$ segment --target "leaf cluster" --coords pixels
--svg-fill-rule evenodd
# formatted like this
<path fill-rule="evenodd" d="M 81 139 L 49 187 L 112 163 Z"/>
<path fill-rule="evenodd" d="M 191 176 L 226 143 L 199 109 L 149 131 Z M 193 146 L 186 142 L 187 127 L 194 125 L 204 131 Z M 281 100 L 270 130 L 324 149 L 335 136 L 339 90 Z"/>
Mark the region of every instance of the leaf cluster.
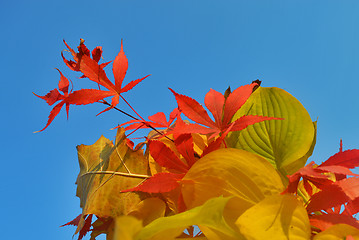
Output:
<path fill-rule="evenodd" d="M 121 49 L 112 64 L 114 83 L 106 76 L 105 68 L 112 62 L 100 63 L 103 48 L 97 46 L 91 53 L 82 40 L 76 51 L 64 42 L 73 59 L 69 60 L 62 55 L 64 62 L 70 69 L 81 73 L 81 80 L 86 78 L 98 84 L 98 89 L 69 90 L 70 81 L 60 72 L 59 87 L 42 96 L 36 95 L 51 105 L 56 104 L 51 111 L 46 125 L 41 131 L 47 128 L 65 105 L 68 114 L 70 105 L 84 105 L 98 102 L 107 105 L 99 114 L 112 109 L 118 110 L 132 119 L 117 126 L 117 134 L 114 143 L 102 136 L 95 144 L 77 146 L 80 171 L 76 183 L 82 211 L 75 219 L 64 225 L 75 225 L 79 240 L 89 233 L 92 240 L 105 233 L 108 240 L 183 239 L 187 238 L 206 239 L 315 239 L 359 239 L 359 225 L 354 216 L 359 210 L 359 176 L 350 170 L 359 166 L 359 149 L 343 151 L 342 142 L 338 152 L 318 166 L 313 161 L 305 165 L 316 144 L 316 122 L 312 122 L 308 113 L 298 100 L 282 89 L 261 87 L 258 80 L 233 90 L 229 89 L 223 94 L 212 89 L 204 97 L 204 106 L 194 99 L 170 89 L 178 105 L 167 117 L 162 111 L 144 119 L 122 96 L 147 77 L 140 78 L 122 86 L 128 67 L 128 61 L 121 41 Z M 129 136 L 140 129 L 151 129 L 143 141 L 135 146 Z M 136 117 L 116 107 L 121 99 L 132 109 Z M 111 104 L 105 100 L 111 97 Z"/>

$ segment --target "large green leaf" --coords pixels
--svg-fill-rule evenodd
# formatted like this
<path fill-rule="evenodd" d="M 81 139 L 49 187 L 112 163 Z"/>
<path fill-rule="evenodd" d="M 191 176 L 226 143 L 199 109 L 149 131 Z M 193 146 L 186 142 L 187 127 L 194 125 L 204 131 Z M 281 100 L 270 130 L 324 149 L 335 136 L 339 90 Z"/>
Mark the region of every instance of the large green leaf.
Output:
<path fill-rule="evenodd" d="M 254 124 L 239 132 L 233 132 L 228 135 L 227 141 L 229 146 L 234 148 L 243 149 L 258 154 L 266 159 L 285 176 L 289 174 L 292 174 L 305 165 L 306 162 L 311 153 L 311 148 L 315 143 L 315 128 L 308 113 L 299 101 L 290 94 L 282 89 L 273 87 L 269 88 L 259 87 L 251 96 L 247 101 L 235 115 L 233 121 L 244 115 L 255 115 L 284 118 L 284 120 L 276 120 L 266 121 Z"/>
<path fill-rule="evenodd" d="M 182 233 L 183 230 L 188 227 L 194 225 L 204 226 L 221 233 L 222 239 L 225 240 L 244 239 L 231 228 L 230 228 L 224 219 L 223 215 L 223 211 L 229 199 L 230 198 L 218 197 L 209 200 L 201 206 L 192 209 L 175 215 L 174 216 L 158 218 L 146 226 L 136 235 L 135 240 L 158 239 L 164 239 L 169 240 L 173 239 Z M 220 240 L 214 234 L 208 234 L 215 237 L 206 236 L 210 240 Z"/>
<path fill-rule="evenodd" d="M 188 208 L 192 208 L 201 205 L 209 199 L 214 197 L 223 196 L 234 196 L 227 205 L 225 209 L 224 215 L 228 223 L 233 227 L 235 222 L 239 215 L 252 206 L 268 196 L 282 192 L 284 189 L 280 176 L 270 163 L 263 158 L 257 155 L 247 151 L 231 148 L 224 148 L 212 152 L 199 159 L 191 168 L 182 180 L 182 193 L 185 203 Z"/>
<path fill-rule="evenodd" d="M 277 194 L 266 198 L 262 201 L 246 211 L 246 212 L 239 217 L 236 223 L 239 228 L 241 233 L 249 240 L 261 240 L 266 239 L 285 240 L 289 239 L 304 240 L 309 240 L 311 235 L 311 228 L 306 210 L 301 202 L 292 195 L 281 195 Z"/>

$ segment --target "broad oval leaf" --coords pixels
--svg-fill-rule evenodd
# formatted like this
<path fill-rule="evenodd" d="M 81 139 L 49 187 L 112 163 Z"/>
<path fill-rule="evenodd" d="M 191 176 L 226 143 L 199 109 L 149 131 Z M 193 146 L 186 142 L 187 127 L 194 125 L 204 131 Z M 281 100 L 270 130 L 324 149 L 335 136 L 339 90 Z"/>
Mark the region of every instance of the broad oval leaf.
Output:
<path fill-rule="evenodd" d="M 359 239 L 359 229 L 353 227 L 345 224 L 337 224 L 322 232 L 316 235 L 313 239 L 314 240 L 335 240 L 350 239 L 348 238 L 349 236 L 353 237 L 351 239 L 355 239 L 355 240 Z"/>
<path fill-rule="evenodd" d="M 311 235 L 311 228 L 306 210 L 301 202 L 292 195 L 278 195 L 280 194 L 268 197 L 248 210 L 239 217 L 236 223 L 239 228 L 241 233 L 248 239 L 253 240 L 273 239 L 280 240 L 294 239 L 299 240 L 309 240 Z"/>
<path fill-rule="evenodd" d="M 308 113 L 299 101 L 290 94 L 282 89 L 273 87 L 269 88 L 259 87 L 250 97 L 247 101 L 234 116 L 232 122 L 245 115 L 255 115 L 282 118 L 285 120 L 275 121 L 266 121 L 255 124 L 237 132 L 230 133 L 227 140 L 229 146 L 234 148 L 243 149 L 258 154 L 266 159 L 285 176 L 292 174 L 305 165 L 307 159 L 311 154 L 312 148 L 315 143 L 315 128 Z"/>
<path fill-rule="evenodd" d="M 222 239 L 234 240 L 237 239 L 244 239 L 231 228 L 227 224 L 223 217 L 223 210 L 228 202 L 229 198 L 218 197 L 209 200 L 201 206 L 192 209 L 172 216 L 159 218 L 155 220 L 143 228 L 136 236 L 135 240 L 158 239 L 174 239 L 183 232 L 183 230 L 190 226 L 194 225 L 205 226 L 221 233 L 226 237 Z M 217 240 L 215 238 L 206 237 L 210 240 Z"/>
<path fill-rule="evenodd" d="M 267 160 L 257 155 L 243 150 L 236 149 L 224 148 L 212 152 L 206 155 L 195 163 L 182 180 L 182 191 L 184 202 L 189 209 L 201 205 L 209 199 L 214 197 L 223 196 L 235 196 L 230 201 L 226 208 L 225 215 L 227 222 L 234 225 L 234 221 L 247 209 L 268 196 L 282 192 L 284 188 L 280 176 Z"/>

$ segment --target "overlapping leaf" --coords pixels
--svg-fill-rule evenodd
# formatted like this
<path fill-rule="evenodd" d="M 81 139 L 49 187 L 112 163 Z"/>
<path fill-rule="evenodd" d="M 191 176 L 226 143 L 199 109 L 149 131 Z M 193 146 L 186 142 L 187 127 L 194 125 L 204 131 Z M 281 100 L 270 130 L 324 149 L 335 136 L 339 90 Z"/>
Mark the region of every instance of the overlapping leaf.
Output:
<path fill-rule="evenodd" d="M 265 121 L 248 127 L 242 131 L 229 133 L 227 141 L 229 146 L 249 151 L 258 154 L 266 159 L 285 176 L 293 173 L 305 165 L 307 159 L 311 154 L 315 140 L 315 129 L 308 113 L 298 100 L 284 90 L 277 88 L 271 88 L 259 87 L 249 98 L 246 102 L 234 116 L 232 121 L 239 119 L 244 115 L 258 115 L 282 118 L 285 120 L 277 121 Z"/>
<path fill-rule="evenodd" d="M 227 238 L 221 238 L 224 240 L 244 239 L 240 235 L 231 228 L 226 222 L 223 216 L 223 211 L 229 199 L 228 198 L 218 197 L 209 200 L 199 207 L 169 217 L 159 218 L 155 220 L 140 231 L 133 240 L 162 239 L 175 239 L 176 236 L 180 235 L 183 230 L 192 225 L 204 226 L 221 232 Z M 211 238 L 207 236 L 209 240 L 219 239 L 217 238 Z"/>
<path fill-rule="evenodd" d="M 80 166 L 80 172 L 77 179 L 77 195 L 80 199 L 80 205 L 83 210 L 82 215 L 94 214 L 99 217 L 110 217 L 115 218 L 116 216 L 128 214 L 132 208 L 142 200 L 138 193 L 121 193 L 121 190 L 127 189 L 135 186 L 148 177 L 149 171 L 148 163 L 144 157 L 142 151 L 133 151 L 127 147 L 124 134 L 124 129 L 119 129 L 117 135 L 115 145 L 109 140 L 102 136 L 94 145 L 81 145 L 77 147 Z"/>
<path fill-rule="evenodd" d="M 345 224 L 337 224 L 322 232 L 316 235 L 313 239 L 314 240 L 344 240 L 342 239 L 351 240 L 355 240 L 359 239 L 359 229 L 353 227 Z"/>
<path fill-rule="evenodd" d="M 254 240 L 273 239 L 279 240 L 296 239 L 309 240 L 311 235 L 311 228 L 306 210 L 300 201 L 298 201 L 293 195 L 281 195 L 277 195 L 269 196 L 248 210 L 239 217 L 236 223 L 241 233 L 248 239 Z"/>
<path fill-rule="evenodd" d="M 179 182 L 187 172 L 189 168 L 189 165 L 185 164 L 167 145 L 160 141 L 156 140 L 150 140 L 148 144 L 149 150 L 151 155 L 158 165 L 166 168 L 169 172 L 161 172 L 154 175 L 143 182 L 139 185 L 133 188 L 122 191 L 124 192 L 139 191 L 143 192 L 152 193 L 167 192 L 171 191 L 180 186 Z M 186 146 L 182 148 L 180 147 L 180 150 L 187 153 Z M 186 145 L 192 149 L 193 154 L 193 145 Z M 184 157 L 188 158 L 188 154 Z M 189 161 L 193 161 L 191 157 Z M 183 146 L 180 144 L 177 146 Z"/>
<path fill-rule="evenodd" d="M 239 131 L 253 124 L 267 120 L 279 120 L 279 118 L 260 116 L 251 116 L 253 115 L 243 116 L 231 124 L 231 120 L 233 116 L 242 106 L 247 100 L 252 93 L 254 88 L 258 86 L 256 82 L 249 85 L 241 86 L 235 90 L 225 99 L 224 95 L 212 89 L 205 95 L 205 105 L 212 114 L 215 120 L 214 122 L 209 116 L 206 110 L 195 100 L 187 96 L 179 94 L 170 89 L 175 96 L 179 107 L 182 113 L 187 117 L 197 123 L 195 125 L 194 123 L 178 125 L 177 123 L 173 133 L 193 133 L 208 134 L 210 139 L 222 133 L 232 131 Z"/>
<path fill-rule="evenodd" d="M 165 115 L 163 112 L 159 112 L 147 118 L 151 121 L 146 121 L 139 119 L 134 119 L 127 122 L 121 124 L 117 127 L 116 128 L 120 127 L 124 127 L 126 124 L 125 130 L 136 130 L 146 128 L 160 128 L 171 129 L 171 125 L 177 117 L 179 113 L 178 108 L 175 108 L 170 114 L 168 122 Z"/>
<path fill-rule="evenodd" d="M 259 156 L 249 152 L 236 149 L 224 148 L 212 152 L 197 161 L 188 172 L 182 180 L 182 191 L 184 202 L 189 209 L 201 205 L 209 199 L 220 196 L 234 196 L 229 205 L 230 208 L 225 212 L 225 216 L 228 223 L 233 225 L 238 216 L 246 210 L 266 197 L 271 195 L 280 193 L 284 188 L 280 177 L 273 167 L 266 160 Z"/>
<path fill-rule="evenodd" d="M 98 64 L 97 55 L 93 60 L 89 54 L 81 50 L 84 45 L 83 40 L 80 44 L 79 48 L 79 52 L 77 54 L 64 40 L 64 42 L 68 49 L 71 53 L 73 57 L 74 61 L 69 61 L 63 57 L 65 63 L 73 70 L 82 72 L 84 76 L 106 88 L 110 91 L 113 97 L 112 99 L 111 106 L 107 108 L 103 111 L 101 113 L 106 111 L 116 106 L 119 102 L 119 98 L 122 97 L 121 94 L 130 90 L 148 76 L 132 81 L 123 87 L 122 88 L 122 84 L 128 68 L 128 60 L 125 54 L 124 55 L 122 40 L 121 43 L 121 49 L 119 53 L 116 57 L 113 63 L 113 73 L 115 80 L 115 84 L 112 83 L 108 78 L 102 66 Z"/>

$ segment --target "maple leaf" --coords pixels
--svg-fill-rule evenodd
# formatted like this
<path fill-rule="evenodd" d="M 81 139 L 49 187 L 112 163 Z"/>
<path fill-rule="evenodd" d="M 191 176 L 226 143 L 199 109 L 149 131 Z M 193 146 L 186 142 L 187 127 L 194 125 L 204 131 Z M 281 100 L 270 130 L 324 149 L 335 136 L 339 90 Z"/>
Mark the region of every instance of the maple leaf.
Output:
<path fill-rule="evenodd" d="M 147 121 L 139 119 L 134 119 L 121 124 L 118 126 L 113 129 L 117 128 L 122 127 L 126 125 L 125 130 L 134 130 L 131 134 L 135 131 L 139 129 L 150 128 L 166 128 L 166 130 L 170 130 L 173 122 L 177 117 L 179 113 L 179 112 L 178 108 L 175 108 L 170 114 L 168 122 L 165 115 L 163 112 L 159 112 L 155 114 L 148 117 L 148 119 L 151 121 Z"/>
<path fill-rule="evenodd" d="M 315 215 L 310 216 L 310 223 L 312 226 L 324 231 L 334 225 L 341 224 L 346 224 L 354 227 L 358 229 L 359 229 L 359 224 L 355 218 L 349 215 L 330 213 L 331 214 Z"/>
<path fill-rule="evenodd" d="M 249 97 L 258 83 L 255 82 L 251 84 L 239 87 L 229 94 L 227 98 L 222 94 L 212 89 L 205 95 L 205 104 L 207 108 L 212 114 L 215 120 L 214 122 L 209 116 L 206 110 L 195 100 L 187 96 L 179 94 L 170 88 L 170 89 L 175 96 L 179 107 L 182 113 L 187 117 L 197 123 L 195 124 L 192 123 L 178 126 L 177 123 L 173 133 L 193 133 L 208 134 L 210 139 L 220 134 L 225 132 L 229 129 L 229 131 L 239 131 L 244 129 L 248 126 L 266 120 L 281 120 L 281 118 L 277 118 L 261 116 L 244 116 L 231 123 L 232 117 L 241 107 Z"/>
<path fill-rule="evenodd" d="M 122 191 L 123 192 L 135 192 L 158 193 L 168 193 L 166 198 L 171 204 L 175 204 L 175 212 L 182 212 L 186 210 L 182 194 L 178 189 L 181 185 L 180 183 L 187 172 L 197 160 L 195 156 L 194 143 L 193 138 L 191 134 L 182 134 L 175 137 L 174 141 L 169 143 L 174 144 L 174 150 L 177 150 L 176 154 L 171 148 L 161 141 L 157 140 L 149 140 L 148 145 L 149 153 L 158 165 L 165 168 L 163 172 L 158 172 L 135 187 L 133 188 Z M 182 155 L 185 161 L 182 161 L 178 155 Z M 173 191 L 177 189 L 177 192 Z"/>
<path fill-rule="evenodd" d="M 154 175 L 144 181 L 137 186 L 133 188 L 125 190 L 121 192 L 130 192 L 137 191 L 150 193 L 167 192 L 171 191 L 175 189 L 180 186 L 178 182 L 182 179 L 189 169 L 189 166 L 182 161 L 180 159 L 167 145 L 162 142 L 158 140 L 149 140 L 148 145 L 149 150 L 151 155 L 157 163 L 161 166 L 166 168 L 169 172 L 161 172 Z M 185 146 L 179 143 L 177 144 L 183 154 L 188 144 L 184 142 Z M 190 157 L 189 162 L 194 161 Z M 194 154 L 193 147 L 193 143 L 191 148 Z M 188 157 L 186 153 L 184 157 Z"/>
<path fill-rule="evenodd" d="M 110 91 L 106 91 L 93 89 L 83 89 L 76 91 L 69 91 L 69 80 L 62 74 L 60 70 L 56 69 L 60 72 L 60 80 L 58 86 L 59 90 L 64 94 L 62 94 L 56 89 L 52 90 L 44 96 L 40 96 L 34 93 L 38 97 L 46 101 L 50 106 L 59 101 L 53 108 L 49 114 L 47 123 L 44 128 L 35 132 L 40 132 L 46 129 L 51 123 L 54 119 L 59 113 L 64 105 L 66 105 L 66 109 L 67 117 L 68 119 L 69 111 L 69 107 L 71 104 L 76 105 L 81 105 L 90 104 L 98 101 L 107 97 L 111 96 L 112 93 Z"/>
<path fill-rule="evenodd" d="M 133 192 L 140 191 L 138 192 L 157 193 L 169 192 L 180 186 L 179 182 L 181 181 L 185 174 L 178 174 L 172 173 L 165 172 L 161 173 L 158 173 L 152 176 L 137 186 L 133 188 L 128 189 L 121 191 L 122 193 L 129 192 Z"/>
<path fill-rule="evenodd" d="M 353 177 L 351 178 L 347 178 L 333 183 L 325 186 L 321 191 L 317 193 L 312 196 L 307 207 L 308 212 L 313 212 L 321 210 L 325 210 L 329 208 L 338 206 L 354 200 L 359 198 L 359 178 Z"/>
<path fill-rule="evenodd" d="M 313 161 L 306 166 L 302 168 L 295 173 L 289 176 L 289 183 L 287 188 L 285 192 L 296 193 L 298 185 L 300 178 L 303 178 L 304 186 L 307 192 L 310 193 L 312 192 L 311 186 L 307 182 L 309 181 L 317 187 L 321 189 L 330 184 L 333 183 L 333 179 L 330 174 L 334 174 L 336 180 L 340 180 L 346 178 L 347 175 L 355 176 L 359 176 L 359 175 L 352 173 L 349 169 L 359 166 L 359 150 L 357 149 L 342 151 L 342 144 L 339 152 L 335 154 L 318 166 L 315 165 Z"/>
<path fill-rule="evenodd" d="M 71 225 L 77 226 L 78 228 L 75 234 L 79 233 L 78 240 L 81 240 L 87 233 L 91 231 L 90 229 L 92 224 L 92 220 L 93 214 L 88 214 L 90 215 L 85 216 L 82 214 L 81 214 L 71 221 L 61 226 L 61 227 Z"/>
<path fill-rule="evenodd" d="M 100 114 L 109 110 L 115 107 L 119 102 L 120 97 L 129 105 L 125 99 L 123 98 L 121 94 L 130 90 L 139 83 L 150 75 L 144 77 L 130 82 L 122 88 L 122 84 L 128 68 L 128 60 L 123 50 L 123 44 L 121 40 L 121 49 L 115 59 L 113 63 L 113 73 L 115 81 L 114 85 L 108 78 L 103 68 L 104 66 L 98 64 L 98 58 L 99 53 L 93 54 L 93 58 L 91 58 L 88 50 L 85 46 L 82 40 L 79 47 L 79 52 L 77 53 L 64 41 L 65 44 L 72 55 L 74 60 L 69 61 L 63 55 L 64 62 L 73 70 L 82 72 L 86 77 L 102 86 L 106 88 L 111 92 L 113 97 L 112 99 L 111 106 L 99 113 Z M 86 52 L 82 49 L 87 49 Z M 97 52 L 100 50 L 96 50 Z"/>

